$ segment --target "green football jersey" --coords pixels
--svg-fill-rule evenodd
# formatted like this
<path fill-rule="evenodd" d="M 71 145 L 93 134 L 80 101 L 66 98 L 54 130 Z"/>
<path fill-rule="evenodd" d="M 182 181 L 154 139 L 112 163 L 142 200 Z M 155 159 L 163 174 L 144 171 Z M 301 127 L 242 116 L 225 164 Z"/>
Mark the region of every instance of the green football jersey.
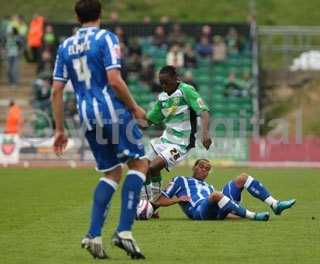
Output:
<path fill-rule="evenodd" d="M 194 146 L 196 128 L 197 124 L 196 116 L 200 114 L 203 111 L 209 111 L 208 107 L 195 89 L 190 85 L 181 82 L 175 92 L 170 95 L 164 92 L 159 95 L 158 100 L 155 104 L 152 110 L 147 113 L 147 120 L 155 124 L 164 123 L 166 127 L 160 139 L 164 143 L 176 144 L 183 150 L 185 151 Z"/>

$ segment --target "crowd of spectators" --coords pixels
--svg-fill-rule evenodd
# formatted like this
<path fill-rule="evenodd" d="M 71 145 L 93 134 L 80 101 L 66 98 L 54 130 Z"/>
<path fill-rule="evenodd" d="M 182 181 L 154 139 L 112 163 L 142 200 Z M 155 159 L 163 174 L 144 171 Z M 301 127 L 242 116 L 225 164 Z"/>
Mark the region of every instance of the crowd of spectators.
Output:
<path fill-rule="evenodd" d="M 164 58 L 162 64 L 172 65 L 179 69 L 182 74 L 183 79 L 193 83 L 196 87 L 197 85 L 193 79 L 192 70 L 200 67 L 201 62 L 205 61 L 214 66 L 224 62 L 227 58 L 233 55 L 240 54 L 250 49 L 248 41 L 238 33 L 236 29 L 231 27 L 225 36 L 214 34 L 210 25 L 204 25 L 198 38 L 191 37 L 184 33 L 180 25 L 176 22 L 167 32 L 165 26 L 159 25 L 154 29 L 154 33 L 150 36 L 143 38 L 134 38 L 130 39 L 126 37 L 124 30 L 119 26 L 115 27 L 115 31 L 119 37 L 122 54 L 123 73 L 124 79 L 134 75 L 138 76 L 139 81 L 150 87 L 153 92 L 159 92 L 159 87 L 156 80 L 157 70 L 157 58 Z M 144 45 L 149 45 L 151 52 L 145 52 Z M 234 76 L 239 84 L 238 79 L 242 79 L 244 76 Z M 153 53 L 157 53 L 159 55 L 152 56 Z M 225 81 L 227 84 L 230 76 Z"/>
<path fill-rule="evenodd" d="M 39 74 L 43 72 L 52 72 L 56 49 L 58 43 L 52 25 L 46 21 L 44 17 L 35 13 L 34 15 L 29 24 L 28 24 L 23 16 L 19 15 L 13 15 L 10 17 L 6 17 L 1 21 L 0 30 L 0 47 L 1 61 L 6 64 L 7 78 L 8 84 L 13 87 L 18 87 L 20 74 L 19 67 L 21 60 L 36 64 L 36 74 Z"/>
<path fill-rule="evenodd" d="M 203 60 L 213 66 L 221 64 L 230 56 L 243 53 L 249 50 L 249 41 L 239 34 L 235 28 L 230 27 L 224 36 L 216 34 L 211 26 L 203 25 L 197 37 L 192 37 L 184 32 L 180 24 L 176 23 L 169 26 L 167 17 L 162 17 L 159 25 L 154 28 L 154 32 L 148 37 L 128 37 L 123 27 L 117 24 L 119 18 L 117 12 L 111 12 L 109 20 L 114 26 L 113 31 L 118 35 L 122 57 L 122 76 L 129 82 L 134 79 L 142 89 L 147 89 L 155 93 L 162 91 L 157 79 L 157 72 L 162 65 L 174 65 L 180 71 L 182 79 L 197 88 L 199 85 L 194 77 L 194 69 L 202 67 Z M 1 60 L 7 62 L 7 81 L 13 87 L 17 87 L 19 80 L 19 64 L 22 58 L 28 62 L 36 64 L 35 78 L 32 84 L 33 96 L 32 104 L 34 108 L 50 113 L 49 102 L 52 81 L 51 77 L 54 65 L 54 60 L 59 42 L 56 37 L 54 28 L 43 16 L 35 14 L 28 25 L 23 16 L 16 15 L 2 19 L 0 29 L 0 42 Z M 230 71 L 223 81 L 225 87 L 224 96 L 247 96 L 253 86 L 249 70 L 240 75 Z M 66 89 L 65 101 L 66 115 L 74 120 L 78 120 L 75 104 L 75 99 L 71 90 Z M 150 24 L 150 17 L 145 17 L 143 23 Z"/>

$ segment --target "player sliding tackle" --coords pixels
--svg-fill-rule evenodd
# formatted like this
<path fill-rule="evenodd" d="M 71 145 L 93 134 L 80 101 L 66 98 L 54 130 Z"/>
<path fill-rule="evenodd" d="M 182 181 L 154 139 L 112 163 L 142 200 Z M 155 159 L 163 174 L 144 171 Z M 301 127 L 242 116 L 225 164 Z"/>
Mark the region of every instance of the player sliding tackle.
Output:
<path fill-rule="evenodd" d="M 195 134 L 197 131 L 197 115 L 201 120 L 201 124 L 202 132 L 201 136 L 203 146 L 208 150 L 212 142 L 209 133 L 209 109 L 195 89 L 191 86 L 183 82 L 179 81 L 177 73 L 175 68 L 171 66 L 164 66 L 159 73 L 159 81 L 163 90 L 153 108 L 146 116 L 149 123 L 154 124 L 164 123 L 166 128 L 161 137 L 151 141 L 151 151 L 147 153 L 147 157 L 151 162 L 147 177 L 146 188 L 142 189 L 142 198 L 154 199 L 160 195 L 160 187 L 161 177 L 160 172 L 164 167 L 168 170 L 187 158 L 190 149 L 195 148 Z M 145 189 L 147 193 L 143 193 Z M 150 186 L 150 179 L 152 183 Z"/>
<path fill-rule="evenodd" d="M 211 167 L 210 162 L 205 159 L 200 159 L 195 162 L 193 169 L 193 177 L 178 176 L 173 178 L 166 190 L 162 191 L 161 196 L 153 203 L 154 207 L 169 206 L 178 203 L 183 211 L 190 219 L 197 220 L 209 220 L 231 218 L 247 218 L 260 221 L 267 221 L 269 218 L 269 212 L 252 212 L 240 205 L 242 191 L 245 189 L 254 197 L 259 199 L 269 205 L 276 215 L 280 215 L 282 211 L 289 208 L 295 204 L 295 199 L 284 201 L 276 200 L 262 184 L 251 176 L 244 173 L 240 174 L 236 179 L 230 181 L 226 184 L 221 192 L 215 191 L 214 187 L 205 181 L 210 171 Z"/>

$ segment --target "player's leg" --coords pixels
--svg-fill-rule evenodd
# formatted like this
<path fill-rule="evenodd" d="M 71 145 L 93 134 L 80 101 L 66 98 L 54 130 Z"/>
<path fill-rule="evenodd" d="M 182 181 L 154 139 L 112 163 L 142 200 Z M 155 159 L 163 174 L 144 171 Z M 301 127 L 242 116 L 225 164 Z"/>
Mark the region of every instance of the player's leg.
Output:
<path fill-rule="evenodd" d="M 122 191 L 121 198 L 122 198 L 121 211 L 119 223 L 116 231 L 112 238 L 112 242 L 117 246 L 126 251 L 132 258 L 136 259 L 145 258 L 141 252 L 136 242 L 133 237 L 131 232 L 134 221 L 136 214 L 136 209 L 140 199 L 140 195 L 141 189 L 145 180 L 148 167 L 148 161 L 145 159 L 135 159 L 128 162 L 129 172 L 128 170 L 127 175 L 122 187 Z"/>
<path fill-rule="evenodd" d="M 121 162 L 126 162 L 129 168 L 125 179 L 123 183 L 121 195 L 121 210 L 119 222 L 115 233 L 112 238 L 112 243 L 124 250 L 129 255 L 133 258 L 139 259 L 144 257 L 133 237 L 131 232 L 136 214 L 137 206 L 139 202 L 141 189 L 145 180 L 149 162 L 145 157 L 144 147 L 142 141 L 142 134 L 136 122 L 132 117 L 131 113 L 125 112 L 119 116 L 120 123 L 118 141 L 116 145 L 117 149 L 117 156 Z"/>
<path fill-rule="evenodd" d="M 268 190 L 261 182 L 249 175 L 244 173 L 242 173 L 234 180 L 235 184 L 241 188 L 246 188 L 249 193 L 256 198 L 257 198 L 269 205 L 272 209 L 276 215 L 281 215 L 282 211 L 291 207 L 295 204 L 295 199 L 286 200 L 284 201 L 280 201 L 276 199 L 272 196 Z"/>
<path fill-rule="evenodd" d="M 161 183 L 162 179 L 161 174 L 161 170 L 165 168 L 166 167 L 164 159 L 160 156 L 157 156 L 155 159 L 150 162 L 150 166 L 148 172 L 148 176 L 146 177 L 150 178 L 150 197 L 149 197 L 151 201 L 155 200 L 160 196 L 161 192 Z"/>
<path fill-rule="evenodd" d="M 165 167 L 168 171 L 187 158 L 188 153 L 181 150 L 179 146 L 172 144 L 162 143 L 153 146 L 155 151 L 158 155 L 155 159 L 151 161 L 150 167 L 149 171 L 151 175 L 151 182 L 152 200 L 157 199 L 161 193 L 161 178 L 160 171 Z"/>
<path fill-rule="evenodd" d="M 239 204 L 240 204 L 241 200 L 241 195 L 243 188 L 243 186 L 239 185 L 237 181 L 235 180 L 231 180 L 223 187 L 222 192 L 223 194 L 232 200 Z"/>
<path fill-rule="evenodd" d="M 112 145 L 108 145 L 107 142 L 97 142 L 96 135 L 96 129 L 86 132 L 86 137 L 96 161 L 97 165 L 97 170 L 104 173 L 104 177 L 101 177 L 94 191 L 92 208 L 91 213 L 91 220 L 89 230 L 86 236 L 82 241 L 82 247 L 86 248 L 93 257 L 102 259 L 107 257 L 103 248 L 101 234 L 103 225 L 105 221 L 110 202 L 120 180 L 122 172 L 121 164 L 115 155 L 114 149 Z"/>
<path fill-rule="evenodd" d="M 236 202 L 230 199 L 230 198 L 219 192 L 214 192 L 207 198 L 208 202 L 206 206 L 208 207 L 204 208 L 203 207 L 202 217 L 206 217 L 206 215 L 211 215 L 211 211 L 215 211 L 215 215 L 216 219 L 224 219 L 228 214 L 232 213 L 242 218 L 246 218 L 254 220 L 265 221 L 269 220 L 269 214 L 268 212 L 264 212 L 258 213 L 252 212 L 236 203 Z"/>
<path fill-rule="evenodd" d="M 157 192 L 157 188 L 160 189 L 161 187 L 161 175 L 160 171 L 165 167 L 165 164 L 162 158 L 159 159 L 158 153 L 155 150 L 155 149 L 151 143 L 151 147 L 149 151 L 147 152 L 146 157 L 149 161 L 150 162 L 149 167 L 149 169 L 146 176 L 146 180 L 142 189 L 141 194 L 141 199 L 143 199 L 152 200 L 153 196 L 153 193 Z"/>

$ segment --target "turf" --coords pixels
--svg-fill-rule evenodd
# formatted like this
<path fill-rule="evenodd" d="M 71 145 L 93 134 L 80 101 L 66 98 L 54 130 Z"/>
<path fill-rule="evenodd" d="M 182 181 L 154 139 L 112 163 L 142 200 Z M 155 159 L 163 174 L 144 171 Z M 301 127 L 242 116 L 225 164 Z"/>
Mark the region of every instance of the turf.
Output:
<path fill-rule="evenodd" d="M 146 263 L 262 263 L 282 263 L 319 263 L 320 255 L 320 175 L 319 170 L 305 169 L 227 169 L 217 168 L 208 180 L 220 189 L 225 182 L 240 172 L 245 170 L 263 182 L 277 198 L 297 198 L 297 205 L 279 217 L 273 215 L 268 223 L 244 220 L 238 221 L 207 221 L 199 222 L 187 220 L 178 207 L 174 206 L 160 211 L 161 219 L 141 222 L 137 222 L 134 227 L 134 234 L 147 258 Z M 99 176 L 92 169 L 0 169 L 0 264 L 49 264 L 98 263 L 133 263 L 120 249 L 110 246 L 110 238 L 118 220 L 119 206 L 119 193 L 115 196 L 104 232 L 104 239 L 107 250 L 112 259 L 105 261 L 95 261 L 81 248 L 79 243 L 87 228 L 92 192 Z M 269 209 L 264 204 L 245 193 L 244 204 L 252 210 L 264 210 Z M 175 169 L 175 174 L 188 174 L 188 168 Z M 165 182 L 174 174 L 165 174 Z"/>

